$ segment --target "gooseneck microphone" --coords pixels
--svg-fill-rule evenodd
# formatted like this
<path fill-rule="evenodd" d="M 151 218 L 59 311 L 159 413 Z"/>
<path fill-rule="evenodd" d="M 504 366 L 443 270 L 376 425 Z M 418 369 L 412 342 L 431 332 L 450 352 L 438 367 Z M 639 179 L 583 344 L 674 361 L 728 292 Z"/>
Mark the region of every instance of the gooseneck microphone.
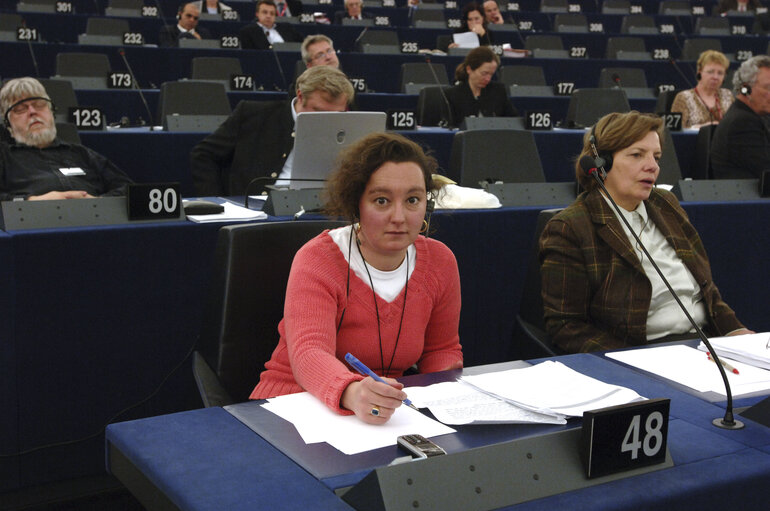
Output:
<path fill-rule="evenodd" d="M 270 50 L 273 56 L 280 76 L 283 83 L 283 88 L 288 90 L 288 83 L 280 62 L 280 61 L 276 52 L 271 45 Z M 275 87 L 277 91 L 283 90 L 276 86 Z M 291 95 L 291 91 L 287 91 L 290 93 Z M 295 93 L 296 95 L 296 90 Z"/>
<path fill-rule="evenodd" d="M 707 348 L 719 370 L 725 386 L 727 398 L 726 411 L 723 418 L 715 418 L 711 424 L 724 429 L 742 429 L 745 425 L 740 421 L 734 419 L 733 411 L 732 394 L 727 376 L 720 360 L 708 339 L 687 310 L 666 278 L 647 250 L 639 237 L 631 226 L 606 188 L 599 173 L 603 172 L 606 176 L 606 170 L 602 167 L 598 170 L 596 160 L 590 156 L 586 155 L 580 159 L 579 164 L 581 168 L 587 175 L 592 176 L 615 208 L 617 215 L 625 224 L 663 282 L 695 330 L 698 336 Z"/>
<path fill-rule="evenodd" d="M 451 105 L 444 91 L 444 89 L 431 63 L 430 56 L 426 56 L 425 60 L 437 86 L 438 86 L 441 96 L 447 108 L 448 119 L 445 118 L 442 111 L 441 119 L 439 122 L 439 127 L 446 128 L 451 128 L 454 124 Z"/>
<path fill-rule="evenodd" d="M 150 126 L 150 131 L 154 131 L 154 123 L 152 114 L 142 90 L 137 81 L 134 73 L 125 55 L 125 51 L 122 47 L 117 51 L 124 63 L 131 77 L 132 83 L 132 88 L 136 89 L 141 99 L 147 114 Z"/>
<path fill-rule="evenodd" d="M 40 74 L 37 60 L 32 46 L 31 39 L 27 37 L 27 45 L 35 71 L 35 76 L 40 79 Z M 22 18 L 21 23 L 23 28 L 27 28 L 26 20 Z"/>

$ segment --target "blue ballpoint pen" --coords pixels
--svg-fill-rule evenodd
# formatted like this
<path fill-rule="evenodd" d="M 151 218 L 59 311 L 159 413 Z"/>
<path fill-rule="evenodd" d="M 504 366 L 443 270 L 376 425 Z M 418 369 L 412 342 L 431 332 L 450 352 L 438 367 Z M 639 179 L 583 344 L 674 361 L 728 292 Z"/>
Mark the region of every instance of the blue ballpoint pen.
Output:
<path fill-rule="evenodd" d="M 355 369 L 360 373 L 365 376 L 369 376 L 376 381 L 387 384 L 389 384 L 385 381 L 354 356 L 350 353 L 345 354 L 345 360 Z M 418 408 L 412 404 L 412 403 L 408 398 L 402 401 L 404 404 L 418 411 Z"/>

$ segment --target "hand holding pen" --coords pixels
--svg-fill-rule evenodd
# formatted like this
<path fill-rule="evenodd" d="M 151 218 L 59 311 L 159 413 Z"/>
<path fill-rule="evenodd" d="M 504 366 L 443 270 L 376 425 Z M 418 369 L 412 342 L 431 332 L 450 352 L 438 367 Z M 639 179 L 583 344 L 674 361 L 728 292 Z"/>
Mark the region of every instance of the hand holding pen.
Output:
<path fill-rule="evenodd" d="M 381 424 L 388 419 L 402 402 L 412 408 L 416 408 L 401 390 L 402 385 L 396 381 L 389 382 L 380 377 L 348 352 L 345 358 L 350 365 L 362 375 L 370 377 L 372 379 L 351 383 L 344 392 L 342 398 L 342 403 L 344 407 L 355 412 L 357 416 L 366 422 L 374 424 Z"/>

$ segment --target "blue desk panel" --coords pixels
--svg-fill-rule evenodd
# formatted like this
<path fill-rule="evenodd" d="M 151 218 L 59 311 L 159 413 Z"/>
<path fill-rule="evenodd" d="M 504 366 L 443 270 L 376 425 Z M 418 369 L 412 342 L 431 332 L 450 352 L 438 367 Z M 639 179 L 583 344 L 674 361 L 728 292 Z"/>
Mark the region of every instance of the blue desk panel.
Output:
<path fill-rule="evenodd" d="M 250 503 L 249 509 L 274 509 L 284 494 L 296 498 L 304 493 L 316 495 L 322 482 L 329 486 L 327 497 L 312 508 L 324 509 L 337 503 L 328 500 L 332 489 L 354 483 L 368 472 L 356 463 L 365 457 L 371 468 L 385 465 L 401 454 L 395 446 L 353 456 L 345 456 L 331 448 L 324 450 L 324 458 L 311 463 L 325 463 L 328 471 L 340 473 L 313 485 L 302 472 L 295 485 L 291 473 L 277 485 L 268 467 L 277 460 L 275 450 L 285 451 L 289 442 L 294 455 L 305 447 L 312 459 L 319 446 L 305 446 L 294 430 L 288 426 L 274 446 L 267 446 L 264 437 L 255 434 L 251 437 L 234 427 L 235 419 L 224 416 L 221 409 L 215 408 L 108 426 L 107 443 L 115 446 L 157 487 L 183 510 L 246 509 L 243 503 Z M 770 474 L 770 458 L 766 449 L 770 443 L 770 429 L 750 422 L 744 431 L 723 431 L 710 425 L 711 415 L 720 411 L 717 407 L 593 355 L 575 355 L 558 358 L 575 369 L 610 383 L 626 385 L 648 396 L 654 394 L 673 399 L 668 443 L 675 467 L 533 501 L 504 509 L 550 510 L 558 509 L 720 509 L 727 503 L 740 502 L 741 509 L 765 509 L 770 490 L 764 482 Z M 513 438 L 553 431 L 553 426 L 494 425 L 461 427 L 456 434 L 441 436 L 438 440 L 451 454 L 480 444 L 489 445 Z M 242 463 L 243 451 L 251 455 L 256 448 L 260 454 L 251 465 Z M 241 502 L 233 503 L 232 488 L 241 496 Z M 286 469 L 279 464 L 277 471 L 283 475 Z M 297 463 L 306 467 L 306 459 Z M 255 508 L 257 493 L 260 505 Z M 572 427 L 580 420 L 571 420 Z"/>

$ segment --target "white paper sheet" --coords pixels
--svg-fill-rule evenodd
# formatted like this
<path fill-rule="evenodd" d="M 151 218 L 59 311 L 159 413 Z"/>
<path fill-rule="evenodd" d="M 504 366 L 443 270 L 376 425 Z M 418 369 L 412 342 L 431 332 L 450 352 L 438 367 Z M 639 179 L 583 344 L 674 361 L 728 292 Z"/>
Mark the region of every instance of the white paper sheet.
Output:
<path fill-rule="evenodd" d="M 475 48 L 479 46 L 479 40 L 477 34 L 471 31 L 466 32 L 458 33 L 453 34 L 453 42 L 457 44 L 462 48 Z"/>
<path fill-rule="evenodd" d="M 726 357 L 766 369 L 770 369 L 770 349 L 768 346 L 770 339 L 770 333 L 765 332 L 761 333 L 713 338 L 709 340 L 719 356 L 725 355 Z M 705 345 L 701 342 L 697 349 L 706 351 Z"/>
<path fill-rule="evenodd" d="M 634 402 L 645 399 L 632 390 L 624 387 L 607 384 L 596 379 L 582 374 L 569 368 L 560 362 L 547 361 L 530 367 L 470 376 L 462 376 L 461 380 L 472 385 L 481 390 L 509 401 L 524 408 L 547 414 L 560 414 L 579 417 L 585 411 Z"/>
<path fill-rule="evenodd" d="M 197 223 L 204 223 L 230 221 L 247 220 L 258 220 L 267 219 L 267 213 L 260 211 L 255 211 L 226 201 L 221 204 L 225 207 L 222 213 L 207 215 L 187 215 L 187 219 Z"/>
<path fill-rule="evenodd" d="M 514 423 L 532 423 L 565 424 L 567 420 L 562 416 L 556 417 L 533 412 L 519 407 L 500 399 L 481 392 L 469 385 L 459 382 L 445 382 L 423 387 L 409 387 L 405 389 L 414 405 L 420 408 L 429 408 L 431 412 L 441 423 L 454 425 L 471 424 Z"/>
<path fill-rule="evenodd" d="M 609 353 L 605 356 L 613 359 L 666 378 L 701 392 L 714 392 L 726 396 L 723 380 L 715 363 L 709 360 L 706 353 L 684 345 L 673 345 Z M 734 397 L 770 388 L 770 371 L 732 360 L 726 360 L 739 371 L 737 375 L 727 371 L 728 380 Z"/>
<path fill-rule="evenodd" d="M 455 432 L 455 430 L 438 422 L 407 406 L 400 406 L 391 418 L 384 425 L 370 425 L 351 415 L 347 416 L 338 415 L 313 396 L 306 392 L 269 399 L 262 407 L 290 422 L 296 427 L 300 435 L 306 443 L 326 442 L 346 454 L 355 454 L 396 444 L 397 437 L 406 434 L 420 434 L 428 438 Z"/>

